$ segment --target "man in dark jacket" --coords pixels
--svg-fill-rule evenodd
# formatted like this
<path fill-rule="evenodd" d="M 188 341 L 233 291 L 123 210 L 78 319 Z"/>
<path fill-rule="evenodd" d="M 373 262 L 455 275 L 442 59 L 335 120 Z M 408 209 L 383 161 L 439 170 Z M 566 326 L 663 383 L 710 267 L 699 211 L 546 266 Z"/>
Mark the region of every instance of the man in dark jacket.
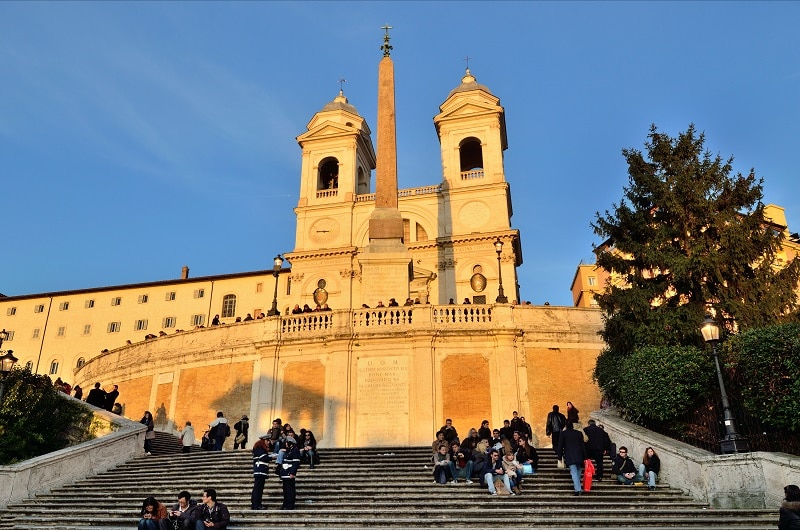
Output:
<path fill-rule="evenodd" d="M 162 520 L 169 523 L 164 526 L 170 530 L 194 530 L 200 509 L 194 499 L 191 499 L 191 494 L 187 491 L 181 491 L 178 495 L 178 502 L 171 507 L 168 512 L 168 520 Z"/>
<path fill-rule="evenodd" d="M 113 408 L 119 395 L 118 385 L 113 385 L 113 390 L 106 394 L 104 406 L 106 410 L 110 412 Z"/>
<path fill-rule="evenodd" d="M 595 420 L 589 419 L 587 427 L 583 429 L 587 437 L 586 447 L 589 458 L 595 461 L 596 477 L 596 481 L 601 481 L 604 477 L 604 453 L 606 449 L 610 444 L 610 439 L 607 433 L 602 429 L 597 426 Z"/>
<path fill-rule="evenodd" d="M 568 422 L 566 425 L 566 430 L 561 433 L 557 450 L 557 456 L 564 459 L 564 464 L 569 468 L 573 483 L 576 497 L 582 494 L 580 475 L 578 468 L 586 458 L 586 451 L 582 433 L 573 428 L 573 424 Z"/>
<path fill-rule="evenodd" d="M 216 530 L 226 530 L 230 520 L 230 516 L 228 508 L 222 503 L 217 501 L 217 494 L 215 489 L 207 488 L 202 492 L 202 501 L 203 505 L 199 511 L 199 517 L 195 524 L 195 530 L 204 530 L 212 528 Z"/>
<path fill-rule="evenodd" d="M 624 445 L 619 448 L 618 455 L 612 459 L 612 474 L 616 476 L 617 481 L 625 485 L 632 485 L 636 482 L 643 482 L 643 477 L 637 474 L 637 468 L 633 461 L 628 455 L 627 449 Z"/>
<path fill-rule="evenodd" d="M 283 498 L 283 503 L 280 510 L 294 510 L 296 499 L 296 474 L 300 464 L 300 452 L 294 437 L 288 435 L 284 441 L 286 452 L 284 457 L 282 463 L 278 465 L 278 472 L 282 482 Z"/>
<path fill-rule="evenodd" d="M 462 451 L 460 445 L 457 440 L 452 442 L 450 452 L 450 456 L 449 467 L 453 484 L 458 483 L 459 478 L 464 477 L 466 484 L 472 484 L 471 477 L 474 464 L 474 458 L 471 451 Z"/>
<path fill-rule="evenodd" d="M 552 442 L 552 446 L 558 458 L 560 458 L 557 449 L 559 443 L 560 435 L 566 423 L 566 417 L 559 412 L 559 405 L 553 405 L 552 412 L 548 414 L 546 424 L 546 435 L 551 437 Z"/>
<path fill-rule="evenodd" d="M 105 407 L 106 397 L 106 392 L 99 387 L 101 386 L 98 381 L 94 386 L 94 387 L 89 393 L 86 399 L 86 403 L 102 409 L 106 408 Z"/>

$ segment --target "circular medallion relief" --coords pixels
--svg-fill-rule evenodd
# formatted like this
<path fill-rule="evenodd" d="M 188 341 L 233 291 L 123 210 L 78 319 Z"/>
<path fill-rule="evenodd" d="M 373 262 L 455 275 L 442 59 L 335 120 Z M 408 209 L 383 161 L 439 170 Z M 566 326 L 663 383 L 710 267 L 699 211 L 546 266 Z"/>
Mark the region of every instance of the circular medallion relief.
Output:
<path fill-rule="evenodd" d="M 485 203 L 478 201 L 470 201 L 461 208 L 459 212 L 459 219 L 462 224 L 468 227 L 475 228 L 481 227 L 489 221 L 490 217 L 490 210 Z"/>
<path fill-rule="evenodd" d="M 487 282 L 486 277 L 482 274 L 478 273 L 472 275 L 470 282 L 472 289 L 476 292 L 482 292 L 486 288 Z"/>
<path fill-rule="evenodd" d="M 339 233 L 339 223 L 333 219 L 329 218 L 322 218 L 313 223 L 309 231 L 309 239 L 316 243 L 326 243 L 335 240 Z"/>

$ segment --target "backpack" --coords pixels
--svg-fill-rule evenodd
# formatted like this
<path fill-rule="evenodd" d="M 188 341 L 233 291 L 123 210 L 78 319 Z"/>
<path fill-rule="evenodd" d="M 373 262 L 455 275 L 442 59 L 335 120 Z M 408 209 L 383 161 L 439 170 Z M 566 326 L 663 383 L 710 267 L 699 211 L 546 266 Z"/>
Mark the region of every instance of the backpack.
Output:
<path fill-rule="evenodd" d="M 227 423 L 225 423 L 225 436 L 226 438 L 231 436 L 231 429 L 229 424 Z"/>

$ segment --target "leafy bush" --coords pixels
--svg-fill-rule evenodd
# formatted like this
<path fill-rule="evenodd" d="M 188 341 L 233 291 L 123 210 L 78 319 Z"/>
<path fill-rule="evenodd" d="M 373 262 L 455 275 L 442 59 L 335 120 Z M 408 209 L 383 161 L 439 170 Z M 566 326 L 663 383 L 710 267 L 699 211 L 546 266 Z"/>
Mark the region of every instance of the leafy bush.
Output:
<path fill-rule="evenodd" d="M 714 388 L 713 384 L 715 374 L 711 357 L 708 352 L 691 346 L 647 346 L 635 350 L 629 355 L 616 355 L 605 351 L 598 359 L 595 376 L 604 394 L 620 407 L 624 415 L 633 420 L 642 419 L 661 422 L 676 421 L 694 409 L 695 404 Z"/>
<path fill-rule="evenodd" d="M 0 464 L 7 465 L 45 454 L 91 438 L 89 430 L 93 414 L 85 407 L 65 399 L 53 386 L 49 377 L 45 375 L 36 375 L 25 369 L 14 369 L 6 378 L 0 409 Z"/>
<path fill-rule="evenodd" d="M 779 429 L 800 433 L 800 323 L 789 323 L 762 328 L 745 330 L 724 343 L 722 347 L 743 401 L 743 405 L 747 413 L 761 420 L 763 424 Z"/>

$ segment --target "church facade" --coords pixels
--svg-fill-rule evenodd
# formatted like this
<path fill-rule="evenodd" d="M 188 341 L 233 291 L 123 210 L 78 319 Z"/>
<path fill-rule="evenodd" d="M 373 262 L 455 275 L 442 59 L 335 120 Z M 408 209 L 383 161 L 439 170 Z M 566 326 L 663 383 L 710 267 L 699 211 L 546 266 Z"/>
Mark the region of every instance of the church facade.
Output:
<path fill-rule="evenodd" d="M 33 370 L 88 388 L 96 381 L 118 385 L 125 415 L 136 420 L 151 409 L 161 429 L 178 429 L 191 420 L 199 434 L 220 409 L 233 421 L 247 413 L 255 433 L 265 431 L 275 417 L 314 431 L 322 447 L 427 444 L 445 418 L 451 418 L 462 436 L 486 418 L 497 427 L 515 411 L 526 417 L 544 443 L 544 418 L 554 403 L 572 402 L 587 412 L 599 407 L 599 391 L 590 378 L 596 356 L 602 348 L 600 313 L 597 309 L 518 305 L 517 268 L 522 262 L 520 233 L 511 227 L 511 196 L 502 161 L 507 144 L 504 111 L 499 100 L 468 71 L 443 102 L 434 121 L 441 147 L 442 181 L 421 188 L 398 189 L 394 144 L 394 79 L 388 48 L 379 67 L 378 149 L 373 145 L 370 128 L 342 92 L 312 117 L 305 132 L 297 137 L 301 152 L 295 248 L 284 256 L 291 264 L 278 269 L 191 279 L 186 268 L 178 280 L 0 298 L 0 326 L 12 331 L 12 341 L 4 345 Z M 295 305 L 329 307 L 331 311 L 291 312 Z M 278 314 L 260 318 L 276 300 Z M 210 325 L 217 314 L 223 325 Z"/>

